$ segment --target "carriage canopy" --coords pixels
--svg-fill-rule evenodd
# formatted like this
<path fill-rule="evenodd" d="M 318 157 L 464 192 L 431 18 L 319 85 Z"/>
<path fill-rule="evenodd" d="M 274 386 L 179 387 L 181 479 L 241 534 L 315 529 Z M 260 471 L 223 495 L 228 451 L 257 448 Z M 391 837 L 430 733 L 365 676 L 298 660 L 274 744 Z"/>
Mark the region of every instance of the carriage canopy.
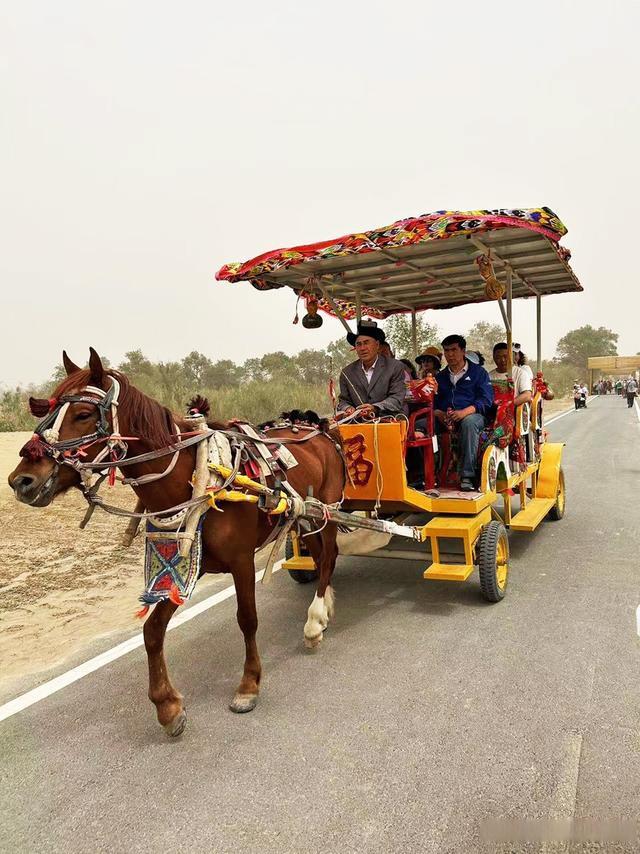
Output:
<path fill-rule="evenodd" d="M 289 287 L 299 294 L 318 296 L 320 308 L 332 315 L 339 313 L 347 319 L 361 315 L 382 318 L 398 313 L 447 308 L 490 300 L 476 259 L 490 258 L 497 279 L 504 284 L 510 278 L 512 299 L 583 290 L 569 263 L 570 251 L 558 243 L 567 230 L 557 215 L 547 208 L 481 210 L 464 212 L 442 211 L 397 221 L 386 227 L 307 245 L 269 251 L 245 262 L 227 264 L 218 271 L 215 279 L 233 282 L 248 281 L 259 290 Z"/>

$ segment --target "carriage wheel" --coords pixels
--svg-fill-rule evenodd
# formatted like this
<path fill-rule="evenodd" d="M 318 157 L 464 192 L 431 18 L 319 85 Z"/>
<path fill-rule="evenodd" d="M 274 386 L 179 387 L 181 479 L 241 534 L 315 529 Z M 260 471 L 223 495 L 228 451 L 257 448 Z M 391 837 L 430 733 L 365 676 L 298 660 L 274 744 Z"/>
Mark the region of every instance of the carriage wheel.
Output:
<path fill-rule="evenodd" d="M 479 538 L 476 552 L 479 571 L 481 591 L 483 598 L 491 602 L 499 602 L 504 598 L 508 581 L 509 559 L 509 548 L 507 532 L 504 526 L 500 521 L 493 520 L 485 526 Z"/>
<path fill-rule="evenodd" d="M 565 480 L 563 470 L 561 466 L 559 474 L 559 479 L 557 495 L 555 503 L 548 513 L 548 518 L 554 521 L 558 521 L 562 519 L 565 512 L 566 499 Z"/>
<path fill-rule="evenodd" d="M 291 578 L 299 584 L 306 584 L 317 580 L 319 576 L 317 569 L 310 570 L 294 569 L 288 571 Z M 294 557 L 293 544 L 289 535 L 286 540 L 285 549 L 285 558 L 288 560 Z"/>

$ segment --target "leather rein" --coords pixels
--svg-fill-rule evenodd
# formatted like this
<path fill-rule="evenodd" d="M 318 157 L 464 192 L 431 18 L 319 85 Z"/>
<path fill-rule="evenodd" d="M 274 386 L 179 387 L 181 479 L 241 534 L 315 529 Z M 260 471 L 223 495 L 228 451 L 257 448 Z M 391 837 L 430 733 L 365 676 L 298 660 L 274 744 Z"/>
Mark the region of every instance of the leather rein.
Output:
<path fill-rule="evenodd" d="M 246 435 L 240 431 L 223 429 L 217 430 L 209 428 L 190 433 L 176 433 L 180 440 L 163 448 L 128 457 L 128 441 L 138 441 L 139 437 L 120 436 L 117 410 L 121 388 L 117 379 L 111 375 L 111 385 L 107 391 L 94 386 L 87 386 L 77 394 L 64 395 L 50 401 L 50 412 L 36 425 L 33 438 L 20 450 L 20 456 L 33 459 L 49 455 L 57 466 L 68 465 L 80 474 L 82 492 L 90 507 L 81 528 L 86 524 L 95 506 L 115 515 L 136 518 L 170 516 L 206 500 L 206 496 L 190 500 L 165 510 L 155 511 L 151 514 L 128 511 L 105 503 L 96 493 L 107 476 L 111 486 L 115 481 L 116 469 L 156 460 L 169 455 L 174 456 L 164 471 L 135 478 L 123 478 L 125 484 L 135 486 L 158 480 L 166 476 L 173 470 L 180 452 L 207 440 L 216 432 L 236 440 L 241 439 L 243 445 L 290 445 L 301 444 L 319 436 L 324 436 L 334 444 L 342 457 L 342 452 L 338 444 L 322 430 L 312 427 L 303 437 L 261 438 Z M 98 409 L 98 422 L 94 432 L 61 442 L 58 434 L 71 403 L 88 403 Z M 93 460 L 85 462 L 86 450 L 97 442 L 105 442 L 105 446 Z M 100 475 L 95 483 L 91 482 L 93 472 Z M 234 470 L 239 469 L 239 457 L 234 466 Z M 271 429 L 290 429 L 287 425 Z"/>

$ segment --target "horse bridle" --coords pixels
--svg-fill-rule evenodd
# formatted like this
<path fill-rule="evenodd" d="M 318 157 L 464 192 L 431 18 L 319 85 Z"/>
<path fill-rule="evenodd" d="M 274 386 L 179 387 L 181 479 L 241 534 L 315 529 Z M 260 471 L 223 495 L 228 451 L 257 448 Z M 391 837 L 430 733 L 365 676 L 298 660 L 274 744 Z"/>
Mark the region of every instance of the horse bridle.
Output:
<path fill-rule="evenodd" d="M 58 465 L 67 465 L 75 469 L 81 477 L 81 490 L 91 506 L 82 528 L 94 506 L 100 506 L 106 511 L 129 517 L 146 517 L 148 513 L 137 513 L 110 506 L 98 499 L 97 489 L 108 474 L 110 484 L 115 481 L 116 469 L 157 459 L 172 454 L 173 458 L 163 472 L 144 475 L 138 478 L 124 478 L 123 483 L 134 486 L 141 485 L 164 477 L 172 471 L 182 450 L 208 439 L 215 431 L 209 428 L 189 434 L 176 434 L 181 438 L 169 446 L 124 459 L 128 451 L 127 442 L 139 437 L 120 436 L 117 410 L 121 387 L 117 379 L 110 375 L 111 385 L 106 391 L 95 386 L 87 386 L 75 394 L 64 395 L 45 401 L 30 401 L 32 414 L 38 415 L 36 403 L 49 404 L 49 411 L 36 426 L 32 439 L 24 445 L 20 452 L 21 457 L 33 460 L 48 456 Z M 98 409 L 98 422 L 94 432 L 60 442 L 59 433 L 69 407 L 72 403 L 87 403 Z M 298 438 L 252 438 L 238 432 L 223 429 L 216 431 L 234 440 L 241 437 L 244 443 L 275 445 L 301 444 L 318 435 L 323 435 L 332 441 L 346 466 L 341 447 L 320 429 L 312 429 L 306 436 Z M 85 449 L 99 441 L 105 441 L 105 446 L 92 461 L 84 461 Z M 159 517 L 187 508 L 204 500 L 199 498 L 153 514 Z M 92 484 L 93 473 L 98 475 L 97 483 Z M 350 415 L 343 422 L 352 420 Z"/>
<path fill-rule="evenodd" d="M 87 386 L 77 394 L 64 395 L 50 401 L 50 411 L 36 426 L 34 433 L 45 446 L 47 455 L 57 458 L 66 451 L 76 449 L 81 450 L 85 447 L 101 439 L 120 439 L 117 412 L 120 385 L 116 379 L 112 377 L 112 384 L 107 391 L 94 386 Z M 98 422 L 94 432 L 60 442 L 59 435 L 61 427 L 69 407 L 72 403 L 85 403 L 95 406 L 98 411 Z M 111 426 L 109 422 L 109 415 L 111 415 Z"/>
<path fill-rule="evenodd" d="M 129 441 L 135 441 L 139 437 L 121 436 L 119 431 L 118 406 L 121 388 L 117 379 L 111 375 L 111 386 L 106 391 L 95 386 L 87 386 L 76 393 L 49 400 L 50 411 L 36 426 L 33 438 L 20 450 L 20 456 L 28 458 L 51 457 L 57 465 L 67 465 L 75 469 L 81 476 L 85 488 L 90 486 L 92 472 L 108 475 L 111 484 L 115 479 L 116 469 L 154 460 L 172 454 L 173 458 L 163 472 L 143 475 L 138 478 L 125 478 L 124 483 L 135 486 L 157 480 L 169 474 L 174 468 L 180 451 L 209 437 L 213 430 L 199 431 L 183 440 L 179 440 L 165 448 L 154 450 L 126 459 Z M 95 430 L 91 433 L 63 441 L 59 439 L 60 430 L 69 407 L 72 403 L 85 403 L 95 406 L 98 411 L 98 422 Z M 105 441 L 105 447 L 90 461 L 83 460 L 87 448 L 99 441 Z M 32 413 L 38 402 L 34 401 L 32 407 Z"/>

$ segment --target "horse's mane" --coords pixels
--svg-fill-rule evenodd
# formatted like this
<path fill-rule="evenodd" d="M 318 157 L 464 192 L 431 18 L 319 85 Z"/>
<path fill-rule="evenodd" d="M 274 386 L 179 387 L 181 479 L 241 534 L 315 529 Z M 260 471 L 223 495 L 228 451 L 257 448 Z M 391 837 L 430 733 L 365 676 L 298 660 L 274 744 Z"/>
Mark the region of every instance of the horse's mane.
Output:
<path fill-rule="evenodd" d="M 126 431 L 156 447 L 162 447 L 172 444 L 176 438 L 174 431 L 175 418 L 169 409 L 132 386 L 125 375 L 115 370 L 107 370 L 106 374 L 117 379 L 121 387 L 121 393 L 118 408 L 118 414 L 122 424 L 126 426 Z M 60 383 L 53 393 L 53 397 L 58 398 L 91 384 L 91 371 L 86 368 L 70 375 Z"/>
<path fill-rule="evenodd" d="M 262 423 L 258 426 L 258 430 L 273 429 L 297 425 L 310 427 L 318 429 L 324 433 L 328 433 L 330 426 L 329 419 L 320 417 L 314 410 L 309 410 L 303 411 L 298 409 L 294 409 L 289 411 L 283 411 L 277 419 L 273 419 Z"/>

